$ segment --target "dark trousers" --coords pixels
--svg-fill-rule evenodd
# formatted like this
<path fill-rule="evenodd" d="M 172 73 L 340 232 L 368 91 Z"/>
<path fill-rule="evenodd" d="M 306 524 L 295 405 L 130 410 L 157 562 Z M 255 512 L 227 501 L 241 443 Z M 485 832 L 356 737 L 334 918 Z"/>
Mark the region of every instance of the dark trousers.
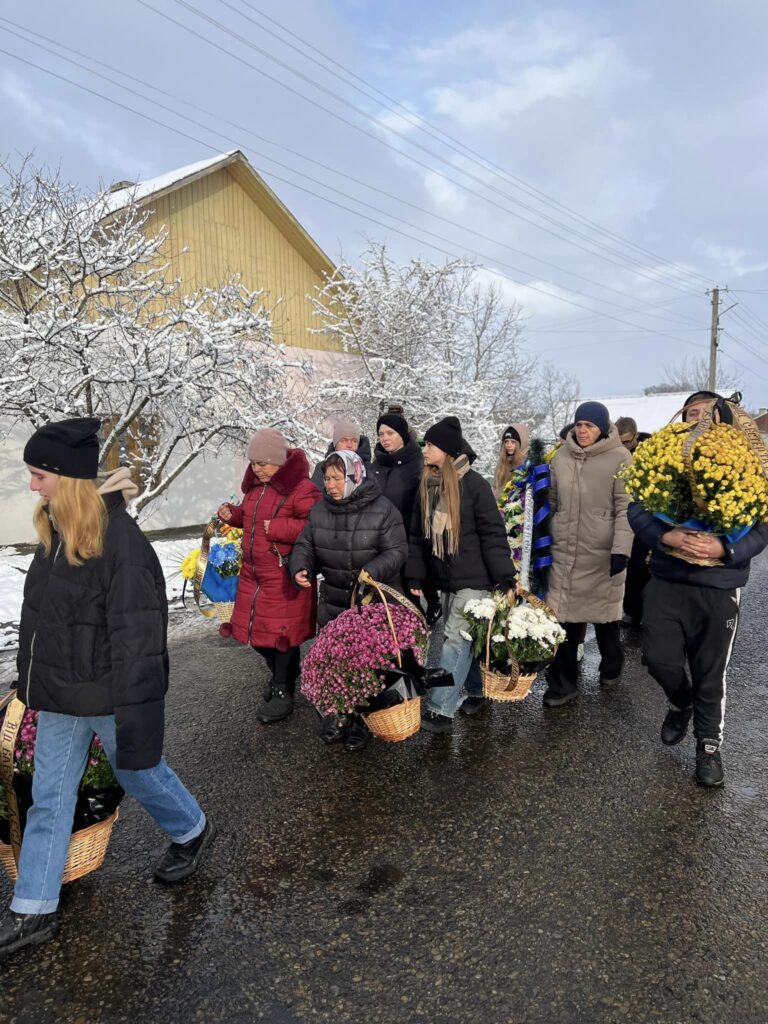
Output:
<path fill-rule="evenodd" d="M 651 675 L 661 686 L 670 703 L 679 710 L 693 705 L 693 731 L 697 739 L 722 740 L 726 692 L 726 674 L 738 626 L 740 591 L 671 583 L 653 577 L 646 588 L 642 644 L 643 659 Z M 686 670 L 686 659 L 690 673 L 690 679 Z"/>
<path fill-rule="evenodd" d="M 553 695 L 560 695 L 575 691 L 578 687 L 578 646 L 584 641 L 586 623 L 561 623 L 566 633 L 566 639 L 559 647 L 556 657 L 547 670 L 548 688 Z M 621 673 L 624 659 L 620 628 L 620 622 L 594 624 L 597 642 L 601 657 L 599 672 L 601 677 L 607 680 L 616 679 Z"/>
<path fill-rule="evenodd" d="M 631 618 L 638 624 L 642 623 L 643 609 L 643 591 L 650 578 L 647 562 L 648 550 L 639 543 L 638 538 L 634 539 L 631 557 L 627 567 L 623 608 L 624 613 Z"/>
<path fill-rule="evenodd" d="M 300 672 L 300 648 L 296 646 L 285 651 L 281 651 L 274 648 L 260 647 L 255 648 L 264 658 L 272 675 L 271 684 L 277 688 L 293 691 Z"/>

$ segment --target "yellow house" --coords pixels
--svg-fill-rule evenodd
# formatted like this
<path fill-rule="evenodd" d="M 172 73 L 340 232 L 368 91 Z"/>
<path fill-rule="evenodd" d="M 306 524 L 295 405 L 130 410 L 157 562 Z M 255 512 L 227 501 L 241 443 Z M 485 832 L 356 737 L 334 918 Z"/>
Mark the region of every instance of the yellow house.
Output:
<path fill-rule="evenodd" d="M 317 327 L 308 297 L 335 272 L 333 263 L 251 165 L 242 152 L 237 149 L 141 183 L 121 182 L 112 187 L 110 207 L 116 213 L 132 199 L 153 210 L 145 229 L 148 234 L 156 234 L 163 228 L 168 235 L 164 253 L 169 261 L 169 278 L 181 278 L 185 290 L 218 286 L 237 272 L 247 289 L 265 291 L 265 307 L 274 308 L 274 339 L 277 343 L 323 351 L 339 351 L 334 340 L 307 333 L 311 326 Z"/>
<path fill-rule="evenodd" d="M 247 289 L 264 292 L 264 307 L 273 310 L 273 340 L 305 350 L 318 378 L 346 373 L 354 358 L 342 353 L 335 340 L 307 331 L 317 326 L 308 297 L 336 271 L 332 262 L 250 164 L 242 152 L 235 150 L 140 183 L 121 182 L 111 187 L 109 210 L 116 214 L 133 199 L 152 211 L 145 229 L 149 235 L 164 230 L 168 236 L 164 248 L 169 280 L 180 278 L 184 291 L 218 286 L 237 273 Z M 205 522 L 219 501 L 238 493 L 244 462 L 239 456 L 223 454 L 217 457 L 206 456 L 197 459 L 150 509 L 141 525 L 157 530 Z M 19 426 L 5 442 L 0 468 L 0 483 L 10 482 L 0 497 L 0 544 L 34 540 L 28 500 L 22 490 L 17 493 L 19 463 L 28 431 Z"/>

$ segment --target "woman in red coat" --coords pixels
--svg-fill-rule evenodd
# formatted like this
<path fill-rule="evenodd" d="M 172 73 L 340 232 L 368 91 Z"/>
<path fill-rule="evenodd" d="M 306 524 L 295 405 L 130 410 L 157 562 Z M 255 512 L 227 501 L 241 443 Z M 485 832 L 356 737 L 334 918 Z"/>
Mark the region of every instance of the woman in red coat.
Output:
<path fill-rule="evenodd" d="M 303 591 L 294 587 L 288 571 L 287 560 L 313 506 L 321 497 L 320 490 L 309 480 L 309 462 L 301 449 L 289 449 L 285 439 L 277 430 L 265 429 L 254 434 L 248 449 L 249 464 L 242 483 L 243 505 L 222 504 L 218 515 L 226 522 L 243 529 L 243 561 L 231 625 L 233 638 L 243 644 L 251 644 L 265 659 L 273 677 L 255 716 L 264 723 L 277 722 L 292 713 L 295 684 L 299 675 L 300 644 L 315 635 L 317 600 L 316 587 Z"/>

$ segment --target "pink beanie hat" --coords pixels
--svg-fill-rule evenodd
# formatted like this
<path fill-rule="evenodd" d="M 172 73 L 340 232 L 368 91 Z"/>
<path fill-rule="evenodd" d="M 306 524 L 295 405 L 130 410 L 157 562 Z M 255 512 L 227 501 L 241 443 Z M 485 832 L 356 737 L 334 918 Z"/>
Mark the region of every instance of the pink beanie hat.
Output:
<path fill-rule="evenodd" d="M 288 447 L 286 440 L 280 432 L 269 427 L 256 432 L 249 444 L 247 453 L 249 461 L 267 463 L 281 466 L 287 461 Z"/>
<path fill-rule="evenodd" d="M 341 418 L 334 423 L 332 439 L 335 446 L 344 438 L 355 438 L 359 441 L 361 431 L 359 426 L 353 419 L 347 418 Z"/>

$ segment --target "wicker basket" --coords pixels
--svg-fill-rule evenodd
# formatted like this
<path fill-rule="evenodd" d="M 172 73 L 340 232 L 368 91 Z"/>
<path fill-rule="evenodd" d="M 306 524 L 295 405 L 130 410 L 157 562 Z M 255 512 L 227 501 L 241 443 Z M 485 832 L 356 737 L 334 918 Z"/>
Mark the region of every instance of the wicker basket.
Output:
<path fill-rule="evenodd" d="M 70 842 L 68 854 L 62 878 L 63 883 L 72 882 L 100 868 L 105 858 L 113 826 L 119 815 L 118 809 L 110 817 L 73 834 Z M 0 843 L 0 863 L 11 880 L 15 881 L 17 877 L 17 870 L 11 845 Z"/>
<path fill-rule="evenodd" d="M 536 673 L 525 675 L 519 674 L 513 682 L 513 675 L 500 673 L 481 665 L 480 669 L 484 696 L 491 699 L 506 702 L 523 700 L 528 694 L 537 677 Z"/>
<path fill-rule="evenodd" d="M 374 735 L 383 740 L 391 742 L 397 742 L 405 740 L 419 731 L 421 724 L 421 697 L 415 697 L 392 707 L 373 712 L 363 717 L 368 727 Z"/>
<path fill-rule="evenodd" d="M 525 674 L 520 671 L 520 665 L 509 650 L 509 655 L 514 669 L 508 673 L 502 673 L 490 668 L 491 656 L 491 636 L 493 628 L 493 618 L 488 623 L 485 646 L 485 657 L 480 666 L 480 670 L 484 696 L 497 701 L 510 702 L 523 700 L 529 693 L 538 673 Z M 527 601 L 532 607 L 541 609 L 554 617 L 553 612 L 543 600 L 524 590 L 515 591 L 510 590 L 507 596 L 512 609 L 517 599 Z"/>
<path fill-rule="evenodd" d="M 216 602 L 214 606 L 217 618 L 223 623 L 230 623 L 234 609 L 234 602 Z"/>

